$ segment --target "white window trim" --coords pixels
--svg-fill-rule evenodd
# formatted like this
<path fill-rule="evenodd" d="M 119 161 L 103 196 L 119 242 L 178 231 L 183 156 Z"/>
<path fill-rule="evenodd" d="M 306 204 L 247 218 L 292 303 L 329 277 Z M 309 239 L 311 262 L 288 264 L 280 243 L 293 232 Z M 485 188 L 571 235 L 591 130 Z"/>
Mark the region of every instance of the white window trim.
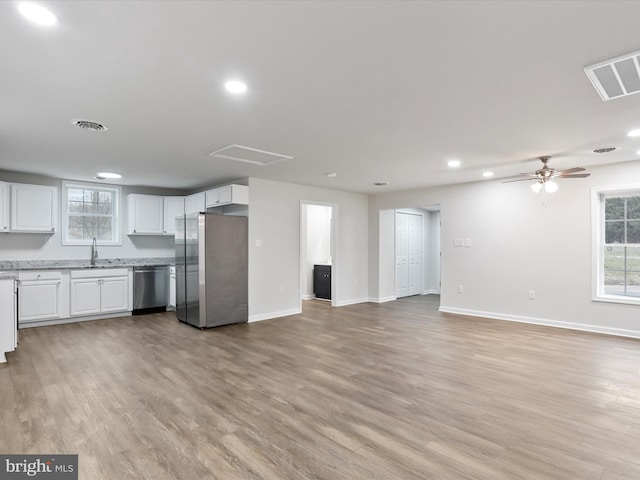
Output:
<path fill-rule="evenodd" d="M 62 181 L 62 199 L 61 203 L 62 223 L 62 245 L 91 245 L 92 240 L 67 240 L 68 228 L 68 187 L 81 187 L 100 189 L 109 189 L 115 191 L 115 220 L 114 224 L 115 232 L 114 241 L 96 240 L 98 245 L 121 246 L 122 242 L 121 226 L 122 220 L 122 188 L 116 185 L 85 182 Z"/>
<path fill-rule="evenodd" d="M 603 229 L 604 207 L 603 197 L 612 196 L 636 195 L 640 194 L 640 184 L 622 186 L 591 188 L 591 222 L 592 244 L 592 301 L 634 305 L 640 305 L 640 298 L 605 294 L 603 278 L 604 274 L 603 254 L 601 246 L 603 243 L 604 233 Z"/>

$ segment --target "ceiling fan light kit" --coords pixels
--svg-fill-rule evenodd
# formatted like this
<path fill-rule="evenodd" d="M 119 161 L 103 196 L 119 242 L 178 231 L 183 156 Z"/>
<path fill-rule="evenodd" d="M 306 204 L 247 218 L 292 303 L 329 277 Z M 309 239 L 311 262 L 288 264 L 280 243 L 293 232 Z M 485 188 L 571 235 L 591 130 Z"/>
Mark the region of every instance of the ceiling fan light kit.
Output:
<path fill-rule="evenodd" d="M 522 177 L 504 181 L 503 183 L 508 183 L 520 181 L 536 181 L 531 187 L 534 192 L 538 193 L 544 188 L 544 193 L 555 193 L 558 189 L 558 185 L 553 179 L 574 178 L 585 178 L 589 176 L 589 173 L 577 173 L 586 171 L 581 167 L 576 167 L 565 170 L 559 171 L 548 166 L 551 156 L 543 156 L 538 158 L 543 163 L 543 167 L 532 173 L 523 173 L 517 176 Z"/>

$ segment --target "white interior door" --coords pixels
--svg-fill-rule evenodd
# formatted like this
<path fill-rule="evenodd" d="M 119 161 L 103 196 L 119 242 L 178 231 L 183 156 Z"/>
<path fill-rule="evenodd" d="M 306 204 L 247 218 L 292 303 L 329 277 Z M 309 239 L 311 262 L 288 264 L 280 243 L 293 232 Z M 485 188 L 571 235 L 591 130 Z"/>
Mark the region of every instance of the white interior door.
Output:
<path fill-rule="evenodd" d="M 410 214 L 408 217 L 408 239 L 409 237 L 408 252 L 409 261 L 408 270 L 408 291 L 408 295 L 417 295 L 423 292 L 424 275 L 423 272 L 423 252 L 424 248 L 423 229 L 423 216 Z"/>
<path fill-rule="evenodd" d="M 396 212 L 396 298 L 419 294 L 423 293 L 424 277 L 423 266 L 424 244 L 423 221 L 423 215 L 400 212 Z"/>
<path fill-rule="evenodd" d="M 396 215 L 396 297 L 403 297 L 409 295 L 409 224 L 408 214 L 397 212 Z"/>

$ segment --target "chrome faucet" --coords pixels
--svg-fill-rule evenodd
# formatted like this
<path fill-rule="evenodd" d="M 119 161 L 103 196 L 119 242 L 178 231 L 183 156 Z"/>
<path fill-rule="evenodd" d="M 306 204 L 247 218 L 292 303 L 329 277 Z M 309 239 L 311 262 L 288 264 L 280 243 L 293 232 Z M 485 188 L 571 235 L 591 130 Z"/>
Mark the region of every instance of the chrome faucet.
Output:
<path fill-rule="evenodd" d="M 98 257 L 97 244 L 96 237 L 93 237 L 91 251 L 91 266 L 95 266 L 96 264 L 96 260 Z"/>

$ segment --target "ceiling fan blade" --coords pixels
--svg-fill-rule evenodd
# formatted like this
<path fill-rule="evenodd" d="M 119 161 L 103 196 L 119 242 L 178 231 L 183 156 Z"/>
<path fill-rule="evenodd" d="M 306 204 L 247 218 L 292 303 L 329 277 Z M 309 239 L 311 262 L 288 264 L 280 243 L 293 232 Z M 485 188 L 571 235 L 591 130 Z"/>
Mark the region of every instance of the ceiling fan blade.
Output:
<path fill-rule="evenodd" d="M 505 180 L 501 182 L 503 183 L 509 183 L 523 181 L 531 181 L 535 180 L 535 177 L 530 177 L 528 178 L 518 178 L 510 180 Z"/>
<path fill-rule="evenodd" d="M 575 173 L 583 171 L 585 171 L 585 168 L 579 167 L 576 167 L 561 171 L 557 171 L 556 174 L 562 175 Z"/>
<path fill-rule="evenodd" d="M 590 176 L 590 173 L 584 173 L 582 174 L 575 174 L 561 175 L 557 178 L 565 179 L 563 178 L 585 178 Z"/>

